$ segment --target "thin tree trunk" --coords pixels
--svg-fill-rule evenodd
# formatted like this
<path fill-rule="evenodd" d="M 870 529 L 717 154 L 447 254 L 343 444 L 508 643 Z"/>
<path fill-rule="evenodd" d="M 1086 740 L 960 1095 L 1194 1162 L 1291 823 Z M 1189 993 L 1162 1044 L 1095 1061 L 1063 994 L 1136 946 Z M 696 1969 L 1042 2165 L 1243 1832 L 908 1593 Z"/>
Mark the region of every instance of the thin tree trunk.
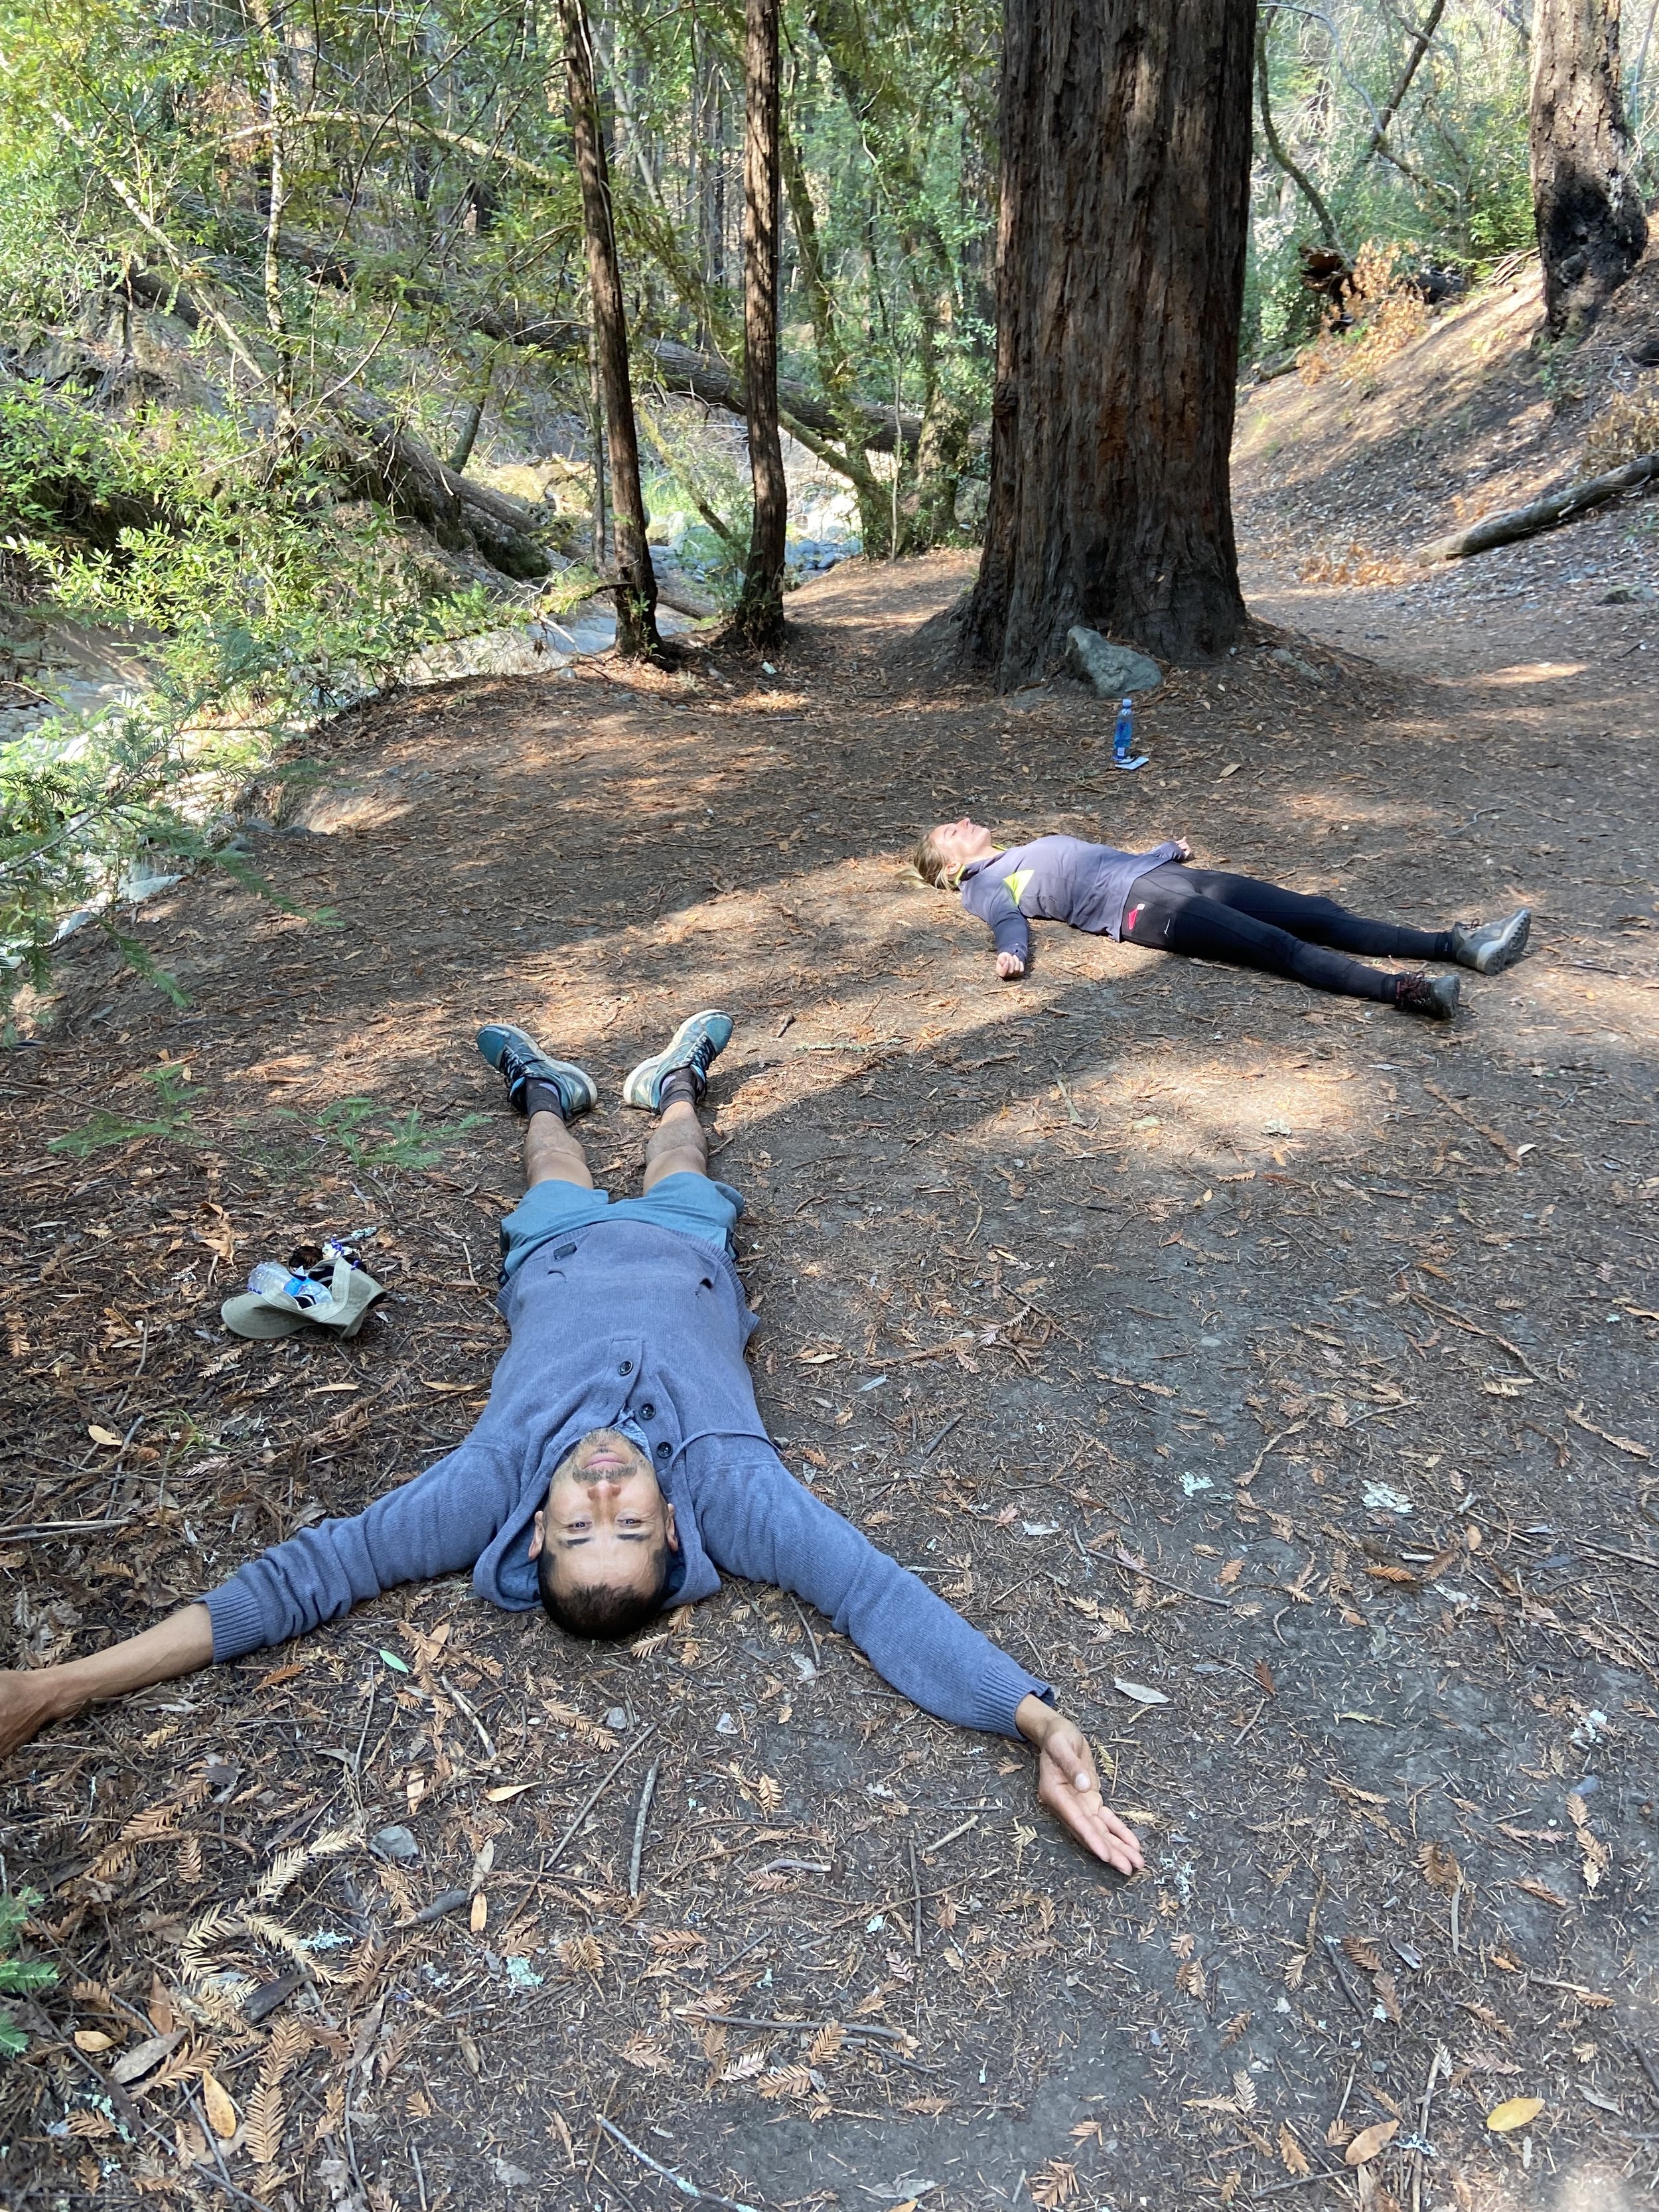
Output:
<path fill-rule="evenodd" d="M 794 141 L 786 125 L 780 137 L 783 171 L 795 236 L 797 262 L 813 329 L 819 374 L 842 438 L 843 452 L 831 464 L 853 483 L 860 514 L 861 543 L 868 557 L 879 557 L 886 550 L 887 520 L 882 488 L 869 467 L 865 450 L 869 441 L 870 409 L 857 397 L 839 317 L 826 276 L 809 185 Z M 801 438 L 799 421 L 791 422 L 792 435 Z M 799 404 L 791 396 L 790 404 L 799 415 Z"/>
<path fill-rule="evenodd" d="M 1434 0 L 1421 28 L 1415 33 L 1401 75 L 1377 118 L 1367 149 L 1367 159 L 1382 150 L 1392 124 L 1405 99 L 1417 71 L 1434 37 L 1445 9 L 1447 0 Z"/>
<path fill-rule="evenodd" d="M 1268 53 L 1268 28 L 1273 11 L 1270 8 L 1259 21 L 1255 34 L 1255 64 L 1260 113 L 1264 139 L 1273 161 L 1305 197 L 1314 212 L 1325 242 L 1347 265 L 1349 258 L 1328 205 L 1309 174 L 1295 161 L 1279 136 L 1271 108 Z"/>
<path fill-rule="evenodd" d="M 1543 270 L 1547 331 L 1552 338 L 1581 338 L 1640 258 L 1647 238 L 1646 216 L 1632 170 L 1633 150 L 1620 84 L 1620 0 L 1536 0 L 1534 19 L 1529 134 L 1534 215 Z"/>
<path fill-rule="evenodd" d="M 624 658 L 657 658 L 663 649 L 655 621 L 656 583 L 647 542 L 629 374 L 627 328 L 606 160 L 595 94 L 591 40 L 583 0 L 559 0 L 573 132 L 586 232 L 595 348 L 609 449 L 615 550 L 617 652 Z"/>
<path fill-rule="evenodd" d="M 753 494 L 753 516 L 748 561 L 735 618 L 756 644 L 769 643 L 781 635 L 787 500 L 779 427 L 777 371 L 780 210 L 781 207 L 779 0 L 745 0 L 745 117 L 744 247 L 746 415 Z"/>
<path fill-rule="evenodd" d="M 1219 654 L 1245 632 L 1228 484 L 1248 221 L 1254 3 L 1237 0 L 1007 0 L 1000 109 L 1003 171 L 998 265 L 999 333 L 985 554 L 965 623 L 965 647 L 1005 690 L 1043 675 L 1058 662 L 1068 628 L 1083 623 L 1175 661 Z"/>

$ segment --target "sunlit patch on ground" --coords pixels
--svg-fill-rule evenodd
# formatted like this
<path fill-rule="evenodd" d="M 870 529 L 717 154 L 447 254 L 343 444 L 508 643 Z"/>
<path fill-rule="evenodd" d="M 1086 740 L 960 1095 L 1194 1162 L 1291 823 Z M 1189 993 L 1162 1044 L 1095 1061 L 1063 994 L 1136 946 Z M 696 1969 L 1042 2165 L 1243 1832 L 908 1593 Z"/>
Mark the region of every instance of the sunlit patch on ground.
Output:
<path fill-rule="evenodd" d="M 198 1592 L 254 1545 L 364 1502 L 459 1440 L 495 1353 L 495 1220 L 519 1192 L 518 1127 L 471 1042 L 479 1020 L 505 1014 L 594 1068 L 605 1097 L 583 1128 L 600 1179 L 631 1189 L 646 1121 L 617 1103 L 621 1077 L 690 1006 L 726 1004 L 738 1024 L 714 1086 L 719 1171 L 742 1187 L 757 1395 L 792 1468 L 1050 1680 L 1085 1724 L 1152 1846 L 1142 1882 L 1103 1886 L 1038 1823 L 1022 1760 L 909 1714 L 819 1621 L 772 1593 L 735 1589 L 631 1652 L 575 1650 L 471 1601 L 464 1579 L 389 1597 L 299 1647 L 58 1729 L 4 1778 L 8 1879 L 33 1881 L 67 1972 L 53 2021 L 129 2051 L 160 2033 L 151 2006 L 231 1986 L 235 2011 L 185 2017 L 188 2050 L 246 2116 L 268 2073 L 284 2100 L 277 2158 L 222 2138 L 232 2181 L 308 2207 L 363 2184 L 399 2206 L 641 2201 L 652 2182 L 595 2115 L 702 2188 L 768 2208 L 821 2197 L 977 2212 L 1069 2166 L 1082 2207 L 1242 2203 L 1323 2169 L 1353 2191 L 1346 2148 L 1395 2118 L 1408 2135 L 1443 2043 L 1419 2196 L 1430 2209 L 1640 2203 L 1655 2105 L 1625 2038 L 1651 2050 L 1652 1971 L 1635 1937 L 1650 1879 L 1655 1520 L 1654 945 L 1633 855 L 1652 844 L 1653 787 L 1632 738 L 1582 738 L 1567 788 L 1529 722 L 1467 727 L 1437 694 L 1345 667 L 1319 685 L 1267 659 L 1179 674 L 1146 704 L 1147 772 L 1101 773 L 1109 710 L 1074 694 L 991 701 L 885 653 L 962 581 L 947 561 L 832 579 L 776 682 L 734 663 L 730 683 L 479 682 L 354 717 L 300 811 L 318 823 L 337 787 L 403 810 L 325 837 L 254 839 L 294 917 L 204 878 L 149 908 L 143 936 L 193 994 L 178 1014 L 86 944 L 70 956 L 58 1027 L 3 1092 L 11 1453 L 0 1466 L 14 1656 L 82 1650 Z M 1178 831 L 1228 864 L 1424 921 L 1534 900 L 1537 951 L 1448 1027 L 1043 928 L 1028 980 L 998 987 L 980 927 L 896 875 L 909 836 L 958 801 L 1007 826 L 1097 828 L 1141 848 Z M 353 1344 L 233 1345 L 216 1317 L 225 1288 L 305 1232 L 364 1228 L 390 1300 Z M 113 2165 L 98 2201 L 122 2204 L 125 2160 L 190 2175 L 200 2073 L 159 2074 L 132 2148 L 69 2059 L 6 2076 Z M 416 1857 L 342 1845 L 228 1927 L 270 1867 L 357 1817 L 410 1830 Z M 1485 2116 L 1519 2094 L 1543 2098 L 1528 2166 Z M 295 1966 L 322 1965 L 257 2025 L 239 2008 Z M 1412 2152 L 1382 2149 L 1379 2184 L 1409 2204 Z"/>

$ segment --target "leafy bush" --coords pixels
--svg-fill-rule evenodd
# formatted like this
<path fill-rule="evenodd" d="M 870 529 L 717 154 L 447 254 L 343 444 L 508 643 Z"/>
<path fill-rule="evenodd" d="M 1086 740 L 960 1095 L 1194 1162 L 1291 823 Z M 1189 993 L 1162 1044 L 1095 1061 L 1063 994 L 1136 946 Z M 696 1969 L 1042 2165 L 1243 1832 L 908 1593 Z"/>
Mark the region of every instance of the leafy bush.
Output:
<path fill-rule="evenodd" d="M 1586 434 L 1584 460 L 1595 473 L 1613 470 L 1635 459 L 1659 451 L 1659 393 L 1640 392 L 1632 394 L 1616 394 L 1598 414 Z"/>
<path fill-rule="evenodd" d="M 26 1889 L 16 1893 L 0 1890 L 0 1996 L 25 1995 L 54 1985 L 58 1978 L 58 1968 L 46 1962 L 27 1962 L 12 1956 L 25 1922 L 41 1900 L 37 1893 Z M 16 2057 L 27 2048 L 28 2034 L 9 2019 L 0 2015 L 0 2057 Z"/>
<path fill-rule="evenodd" d="M 15 382 L 0 386 L 0 507 L 16 519 L 2 550 L 52 592 L 58 608 L 89 623 L 138 624 L 149 637 L 155 692 L 137 706 L 93 718 L 62 717 L 0 750 L 0 1006 L 23 978 L 42 983 L 63 921 L 78 908 L 100 919 L 135 966 L 155 976 L 146 954 L 114 921 L 122 887 L 141 860 L 152 871 L 217 860 L 252 884 L 256 879 L 218 850 L 213 826 L 236 788 L 286 740 L 341 703 L 381 685 L 422 646 L 501 623 L 501 605 L 480 585 L 457 591 L 417 561 L 383 514 L 365 501 L 337 507 L 301 468 L 274 475 L 234 418 L 153 416 L 143 426 L 107 420 L 40 388 Z"/>

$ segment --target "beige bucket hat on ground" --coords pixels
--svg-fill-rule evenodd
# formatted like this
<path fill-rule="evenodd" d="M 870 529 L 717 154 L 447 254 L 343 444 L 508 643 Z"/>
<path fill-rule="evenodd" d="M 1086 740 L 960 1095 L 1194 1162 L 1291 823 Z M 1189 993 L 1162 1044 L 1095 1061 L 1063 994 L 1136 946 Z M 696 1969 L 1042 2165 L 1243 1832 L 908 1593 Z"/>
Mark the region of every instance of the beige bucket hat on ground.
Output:
<path fill-rule="evenodd" d="M 374 1304 L 385 1294 L 382 1286 L 362 1270 L 341 1259 L 335 1263 L 328 1297 L 304 1309 L 286 1291 L 241 1293 L 223 1302 L 221 1317 L 228 1329 L 246 1339 L 266 1340 L 289 1336 L 310 1323 L 348 1339 L 356 1335 Z"/>

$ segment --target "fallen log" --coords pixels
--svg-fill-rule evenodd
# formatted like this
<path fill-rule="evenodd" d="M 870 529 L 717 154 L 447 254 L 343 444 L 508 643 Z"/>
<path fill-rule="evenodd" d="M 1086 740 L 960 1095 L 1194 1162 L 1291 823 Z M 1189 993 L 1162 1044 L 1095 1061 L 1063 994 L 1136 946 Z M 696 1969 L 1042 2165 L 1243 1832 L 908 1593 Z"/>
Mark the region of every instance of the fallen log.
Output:
<path fill-rule="evenodd" d="M 1420 550 L 1417 556 L 1418 565 L 1427 566 L 1467 557 L 1534 535 L 1659 478 L 1659 453 L 1652 453 L 1524 506 L 1493 515 Z"/>
<path fill-rule="evenodd" d="M 433 308 L 480 337 L 574 361 L 585 357 L 588 327 L 582 322 L 539 313 L 513 301 L 471 301 L 434 284 L 405 280 L 401 296 L 410 306 Z M 747 414 L 743 376 L 719 357 L 669 338 L 638 341 L 635 351 L 652 366 L 656 380 L 667 392 L 690 396 L 741 417 Z M 357 264 L 349 252 L 285 233 L 277 248 L 282 259 L 320 282 L 348 289 L 357 279 Z M 779 379 L 780 404 L 817 436 L 841 441 L 848 434 L 849 423 L 798 380 Z M 892 452 L 895 434 L 895 411 L 861 399 L 848 405 L 858 442 L 868 451 Z M 179 295 L 171 278 L 141 268 L 130 279 L 135 296 L 151 305 L 164 305 Z M 262 229 L 240 215 L 217 210 L 215 219 L 249 238 L 250 251 L 263 248 Z M 906 450 L 915 450 L 921 436 L 921 417 L 900 412 L 896 428 Z M 173 310 L 193 329 L 200 319 L 188 298 Z M 195 203 L 204 216 L 205 203 Z"/>
<path fill-rule="evenodd" d="M 337 471 L 348 484 L 400 515 L 422 522 L 450 550 L 471 544 L 496 570 L 517 580 L 538 580 L 552 573 L 552 562 L 536 535 L 540 519 L 528 504 L 481 484 L 451 469 L 410 429 L 362 400 L 346 395 L 334 403 L 334 418 L 343 433 L 333 456 Z"/>
<path fill-rule="evenodd" d="M 537 535 L 544 520 L 529 505 L 453 471 L 414 433 L 359 396 L 346 393 L 334 399 L 330 410 L 336 436 L 325 449 L 335 472 L 350 488 L 401 517 L 422 523 L 449 550 L 473 550 L 501 573 L 519 580 L 538 580 L 552 573 L 552 565 Z M 171 313 L 192 331 L 201 327 L 201 312 L 185 285 L 170 274 L 135 265 L 126 274 L 127 289 L 139 303 Z"/>

